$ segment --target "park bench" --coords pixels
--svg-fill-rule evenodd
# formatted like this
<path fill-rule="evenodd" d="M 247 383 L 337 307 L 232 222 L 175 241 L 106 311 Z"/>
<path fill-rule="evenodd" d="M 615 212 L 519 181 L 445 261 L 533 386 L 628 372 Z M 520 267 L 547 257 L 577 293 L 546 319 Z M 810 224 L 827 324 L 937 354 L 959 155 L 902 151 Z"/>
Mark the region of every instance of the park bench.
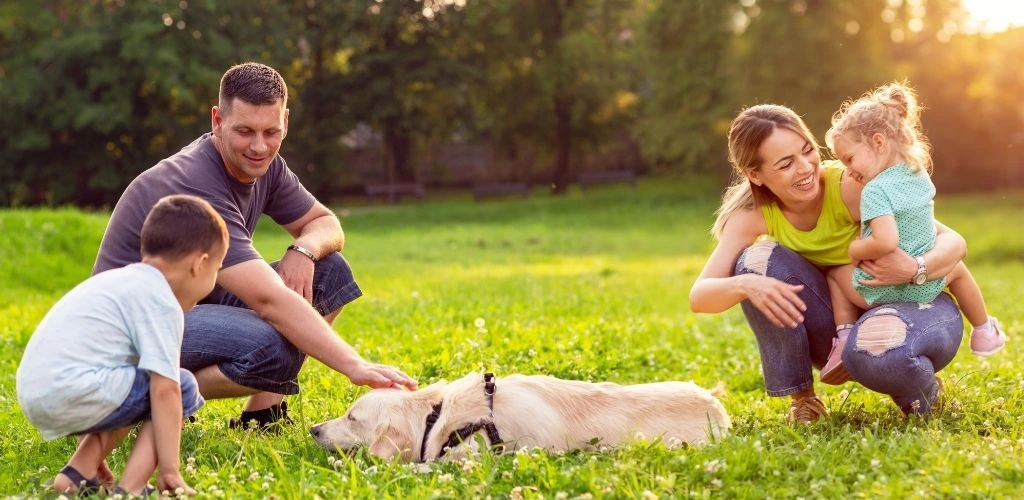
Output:
<path fill-rule="evenodd" d="M 402 196 L 413 196 L 421 201 L 425 195 L 425 191 L 422 185 L 418 183 L 391 183 L 389 184 L 365 184 L 365 191 L 369 202 L 372 204 L 377 197 L 384 197 L 390 203 L 394 203 Z"/>
<path fill-rule="evenodd" d="M 528 184 L 524 182 L 514 182 L 508 183 L 475 184 L 472 189 L 473 197 L 476 202 L 489 197 L 499 197 L 509 195 L 518 195 L 524 199 L 529 196 L 530 188 Z"/>
<path fill-rule="evenodd" d="M 586 190 L 588 186 L 600 184 L 628 183 L 635 188 L 636 176 L 634 170 L 605 170 L 603 171 L 591 171 L 583 172 L 578 175 L 577 180 L 583 190 Z"/>

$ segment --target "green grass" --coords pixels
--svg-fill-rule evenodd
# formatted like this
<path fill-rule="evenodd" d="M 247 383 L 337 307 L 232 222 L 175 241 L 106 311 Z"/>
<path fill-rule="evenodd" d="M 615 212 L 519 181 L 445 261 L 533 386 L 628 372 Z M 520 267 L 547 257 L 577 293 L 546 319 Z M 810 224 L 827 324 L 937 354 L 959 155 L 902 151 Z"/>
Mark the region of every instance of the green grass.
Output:
<path fill-rule="evenodd" d="M 345 252 L 366 295 L 345 309 L 335 329 L 367 358 L 400 366 L 423 384 L 477 370 L 548 374 L 568 378 L 632 383 L 674 379 L 727 387 L 726 405 L 736 426 L 729 438 L 703 449 L 667 449 L 659 443 L 639 443 L 614 451 L 553 455 L 532 451 L 462 463 L 437 463 L 425 469 L 375 461 L 364 454 L 340 459 L 317 447 L 308 436 L 308 425 L 339 415 L 364 390 L 312 360 L 301 373 L 302 395 L 289 399 L 298 425 L 275 437 L 227 429 L 227 420 L 241 409 L 241 400 L 210 402 L 183 432 L 184 475 L 204 496 L 308 498 L 361 497 L 527 498 L 728 496 L 733 497 L 1020 497 L 1024 490 L 1024 443 L 1020 337 L 1024 316 L 1018 293 L 1024 274 L 1024 235 L 1017 231 L 1024 193 L 938 198 L 939 217 L 967 237 L 971 250 L 968 262 L 986 294 L 989 307 L 1015 335 L 1005 351 L 987 361 L 973 357 L 965 347 L 944 373 L 949 401 L 947 409 L 929 420 L 904 419 L 887 398 L 850 383 L 840 387 L 820 386 L 834 417 L 811 425 L 795 427 L 784 422 L 788 401 L 764 396 L 756 344 L 737 307 L 722 315 L 696 315 L 688 311 L 687 293 L 713 243 L 706 234 L 716 202 L 711 185 L 678 180 L 646 180 L 637 188 L 607 188 L 557 199 L 546 196 L 476 204 L 460 196 L 429 203 L 341 210 L 348 240 Z M 59 296 L 88 275 L 107 217 L 68 210 L 0 211 L 0 494 L 37 496 L 74 449 L 71 438 L 45 443 L 17 409 L 14 375 L 22 351 L 36 323 Z M 265 222 L 258 231 L 257 246 L 269 260 L 279 258 L 288 241 L 285 234 Z M 115 472 L 121 468 L 129 447 L 122 445 L 110 460 Z"/>

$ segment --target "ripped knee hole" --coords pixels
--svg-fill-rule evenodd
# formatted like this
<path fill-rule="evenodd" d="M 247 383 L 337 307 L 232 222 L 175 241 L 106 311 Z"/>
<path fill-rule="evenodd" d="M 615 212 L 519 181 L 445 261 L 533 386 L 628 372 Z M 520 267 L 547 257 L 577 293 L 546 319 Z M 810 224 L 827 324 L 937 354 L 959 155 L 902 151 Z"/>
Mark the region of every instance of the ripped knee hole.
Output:
<path fill-rule="evenodd" d="M 766 239 L 757 242 L 750 246 L 746 251 L 744 262 L 745 267 L 751 271 L 761 275 L 766 275 L 769 260 L 773 250 L 777 245 L 777 241 Z"/>
<path fill-rule="evenodd" d="M 858 330 L 856 341 L 856 348 L 874 355 L 879 355 L 887 351 L 905 345 L 907 332 L 907 325 L 900 317 L 895 314 L 896 310 L 889 310 L 881 309 L 873 316 L 863 321 Z"/>

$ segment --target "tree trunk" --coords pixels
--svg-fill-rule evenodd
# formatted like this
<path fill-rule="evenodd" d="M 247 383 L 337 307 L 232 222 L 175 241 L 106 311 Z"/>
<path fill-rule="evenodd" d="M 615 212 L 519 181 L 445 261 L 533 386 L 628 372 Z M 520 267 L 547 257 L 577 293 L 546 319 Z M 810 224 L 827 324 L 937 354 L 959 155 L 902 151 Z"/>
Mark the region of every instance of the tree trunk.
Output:
<path fill-rule="evenodd" d="M 397 119 L 387 119 L 384 125 L 384 139 L 389 161 L 389 182 L 415 182 L 416 178 L 410 162 L 411 146 L 411 141 L 408 133 L 397 124 Z"/>
<path fill-rule="evenodd" d="M 572 144 L 572 115 L 573 97 L 571 91 L 567 89 L 571 82 L 565 81 L 558 81 L 555 86 L 555 92 L 553 98 L 553 108 L 556 126 L 555 135 L 556 147 L 555 166 L 552 178 L 552 193 L 558 195 L 565 194 L 568 188 L 569 178 L 571 170 Z M 564 5 L 562 0 L 552 0 L 548 3 L 551 8 L 551 21 L 545 34 L 549 55 L 561 61 L 557 67 L 564 68 L 560 43 L 564 37 L 565 31 L 565 17 L 573 6 L 574 0 L 565 0 Z M 558 79 L 567 80 L 571 78 L 564 73 L 564 69 L 560 69 Z"/>
<path fill-rule="evenodd" d="M 572 98 L 567 96 L 557 94 L 554 98 L 554 109 L 556 121 L 556 147 L 555 168 L 552 180 L 552 193 L 561 195 L 566 193 L 570 179 L 572 146 L 572 108 Z"/>

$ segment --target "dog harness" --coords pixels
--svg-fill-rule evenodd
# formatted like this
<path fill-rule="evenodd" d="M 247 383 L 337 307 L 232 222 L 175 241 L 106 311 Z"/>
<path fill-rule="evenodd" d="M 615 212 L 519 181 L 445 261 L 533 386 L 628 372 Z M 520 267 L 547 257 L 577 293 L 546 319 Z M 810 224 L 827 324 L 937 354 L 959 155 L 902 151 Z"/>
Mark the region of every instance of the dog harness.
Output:
<path fill-rule="evenodd" d="M 487 397 L 490 415 L 488 420 L 469 424 L 451 433 L 443 446 L 437 458 L 443 457 L 449 448 L 453 448 L 463 442 L 469 437 L 482 429 L 486 431 L 487 437 L 491 447 L 498 453 L 502 453 L 504 449 L 503 442 L 493 421 L 493 399 L 496 387 L 493 373 L 484 373 L 484 392 Z M 425 429 L 421 445 L 420 462 L 425 462 L 425 450 L 429 434 L 436 423 L 442 410 L 442 401 L 432 406 L 432 412 L 426 416 Z"/>

